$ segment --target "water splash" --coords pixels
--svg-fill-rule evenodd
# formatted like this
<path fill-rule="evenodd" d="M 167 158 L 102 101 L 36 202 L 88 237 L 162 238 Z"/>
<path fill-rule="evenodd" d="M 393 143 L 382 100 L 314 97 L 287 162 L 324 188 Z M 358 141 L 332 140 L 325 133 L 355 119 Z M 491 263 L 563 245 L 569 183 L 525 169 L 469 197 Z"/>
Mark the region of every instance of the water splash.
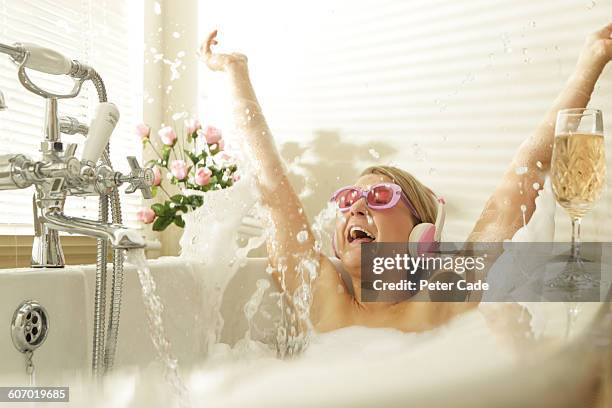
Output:
<path fill-rule="evenodd" d="M 164 378 L 172 388 L 176 396 L 181 407 L 186 408 L 191 406 L 189 396 L 189 392 L 179 372 L 178 363 L 172 352 L 170 342 L 168 341 L 162 319 L 163 307 L 161 300 L 157 294 L 155 281 L 148 267 L 144 253 L 142 249 L 127 251 L 126 256 L 126 262 L 135 265 L 137 268 L 138 275 L 142 288 L 142 294 L 146 313 L 150 331 L 151 339 L 157 353 L 157 358 L 162 362 L 164 369 Z"/>
<path fill-rule="evenodd" d="M 315 239 L 315 250 L 325 254 L 332 255 L 331 241 L 332 241 L 338 209 L 335 203 L 328 202 L 326 207 L 324 208 L 314 217 L 314 221 L 311 228 Z"/>
<path fill-rule="evenodd" d="M 223 295 L 227 285 L 238 269 L 244 262 L 249 251 L 258 246 L 266 239 L 265 235 L 250 237 L 245 246 L 239 247 L 239 232 L 242 221 L 253 209 L 258 197 L 254 181 L 248 170 L 244 164 L 245 175 L 229 189 L 209 191 L 205 195 L 204 204 L 196 210 L 183 215 L 186 223 L 185 229 L 180 241 L 181 251 L 181 258 L 194 263 L 201 272 L 202 279 L 201 283 L 204 294 L 198 307 L 202 314 L 202 323 L 200 330 L 204 330 L 203 337 L 207 340 L 203 347 L 210 353 L 220 337 L 223 326 L 223 320 L 220 312 Z M 198 191 L 184 190 L 185 194 L 204 195 Z"/>
<path fill-rule="evenodd" d="M 256 284 L 256 290 L 247 302 L 244 307 L 244 313 L 247 320 L 248 328 L 247 332 L 245 334 L 245 339 L 249 340 L 252 338 L 252 334 L 254 327 L 253 319 L 255 315 L 259 309 L 261 304 L 264 297 L 265 292 L 269 289 L 270 285 L 269 280 L 263 279 L 259 279 Z"/>

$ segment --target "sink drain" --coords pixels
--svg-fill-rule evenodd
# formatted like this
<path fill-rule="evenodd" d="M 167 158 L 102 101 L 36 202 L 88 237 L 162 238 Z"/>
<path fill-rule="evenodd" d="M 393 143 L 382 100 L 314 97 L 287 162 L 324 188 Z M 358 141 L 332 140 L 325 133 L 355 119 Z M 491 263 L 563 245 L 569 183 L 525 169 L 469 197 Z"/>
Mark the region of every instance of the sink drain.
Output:
<path fill-rule="evenodd" d="M 22 353 L 29 351 L 33 351 L 43 343 L 47 336 L 49 328 L 49 318 L 45 309 L 36 301 L 30 300 L 24 302 L 18 307 L 13 316 L 11 328 L 12 341 L 16 348 Z"/>

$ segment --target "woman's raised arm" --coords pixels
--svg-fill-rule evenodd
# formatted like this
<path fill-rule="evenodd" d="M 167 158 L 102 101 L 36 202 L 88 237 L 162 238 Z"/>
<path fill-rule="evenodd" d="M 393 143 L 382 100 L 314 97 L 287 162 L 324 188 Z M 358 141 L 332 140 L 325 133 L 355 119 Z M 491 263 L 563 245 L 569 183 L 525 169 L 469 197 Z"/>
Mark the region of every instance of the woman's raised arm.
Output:
<path fill-rule="evenodd" d="M 529 220 L 535 209 L 535 200 L 538 192 L 531 187 L 535 182 L 543 186 L 542 173 L 549 170 L 554 140 L 554 130 L 557 112 L 566 108 L 583 108 L 587 106 L 596 83 L 605 66 L 612 58 L 612 23 L 588 36 L 573 73 L 540 124 L 532 135 L 522 143 L 515 155 L 501 182 L 487 202 L 483 211 L 468 239 L 472 242 L 493 242 L 511 238 L 523 224 L 521 205 L 526 205 L 525 220 Z"/>
<path fill-rule="evenodd" d="M 277 281 L 282 290 L 288 290 L 291 295 L 304 283 L 309 284 L 313 274 L 319 272 L 320 255 L 315 249 L 315 240 L 301 202 L 290 183 L 285 168 L 263 114 L 250 81 L 246 56 L 237 53 L 227 54 L 213 53 L 211 47 L 217 44 L 215 29 L 202 46 L 202 55 L 208 67 L 215 71 L 225 71 L 228 75 L 233 99 L 234 119 L 241 137 L 242 149 L 248 155 L 256 173 L 264 205 L 271 212 L 272 228 L 272 235 L 268 240 L 268 255 Z M 325 297 L 322 292 L 328 292 L 323 288 L 330 287 L 336 288 L 339 278 L 326 267 L 320 269 L 320 277 L 317 281 L 320 297 Z M 326 258 L 323 263 L 328 266 Z"/>

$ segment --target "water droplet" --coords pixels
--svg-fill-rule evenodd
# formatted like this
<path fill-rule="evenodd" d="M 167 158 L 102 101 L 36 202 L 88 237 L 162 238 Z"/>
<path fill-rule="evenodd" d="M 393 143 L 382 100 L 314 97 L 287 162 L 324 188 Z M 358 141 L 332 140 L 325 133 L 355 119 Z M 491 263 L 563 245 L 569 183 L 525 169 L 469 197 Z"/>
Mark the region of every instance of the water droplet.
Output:
<path fill-rule="evenodd" d="M 541 185 L 537 182 L 534 182 L 532 186 L 534 190 L 539 190 L 540 186 Z"/>
<path fill-rule="evenodd" d="M 543 168 L 543 164 L 539 161 L 537 161 L 536 164 L 537 167 L 541 169 Z"/>
<path fill-rule="evenodd" d="M 528 169 L 528 167 L 524 166 L 520 166 L 515 169 L 515 173 L 518 175 L 522 175 L 527 173 Z"/>
<path fill-rule="evenodd" d="M 371 148 L 368 151 L 371 156 L 376 159 L 379 159 L 380 157 L 380 155 L 375 149 Z"/>
<path fill-rule="evenodd" d="M 298 233 L 296 238 L 299 243 L 304 243 L 308 238 L 308 232 L 305 230 L 303 230 Z"/>
<path fill-rule="evenodd" d="M 161 13 L 161 7 L 160 3 L 156 1 L 154 4 L 154 12 L 156 15 L 160 15 Z"/>
<path fill-rule="evenodd" d="M 177 53 L 177 57 L 179 58 L 183 58 L 186 54 L 185 51 L 181 51 Z"/>
<path fill-rule="evenodd" d="M 512 53 L 511 42 L 510 38 L 508 34 L 509 33 L 503 33 L 502 36 L 501 35 L 504 51 L 506 53 Z"/>
<path fill-rule="evenodd" d="M 172 115 L 172 119 L 175 121 L 180 120 L 182 118 L 186 118 L 188 116 L 187 112 L 177 112 L 179 113 L 175 113 Z"/>
<path fill-rule="evenodd" d="M 181 34 L 178 32 L 173 32 L 172 37 L 173 35 L 173 38 L 177 39 L 181 37 Z"/>

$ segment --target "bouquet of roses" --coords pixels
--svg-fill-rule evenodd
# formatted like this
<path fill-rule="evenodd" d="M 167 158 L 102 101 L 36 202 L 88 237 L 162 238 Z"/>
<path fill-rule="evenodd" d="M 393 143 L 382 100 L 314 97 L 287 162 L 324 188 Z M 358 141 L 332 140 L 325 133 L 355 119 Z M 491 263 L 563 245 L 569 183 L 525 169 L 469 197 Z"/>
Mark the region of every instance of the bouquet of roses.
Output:
<path fill-rule="evenodd" d="M 171 223 L 183 228 L 185 224 L 182 215 L 203 205 L 203 192 L 230 187 L 238 180 L 237 167 L 231 157 L 224 150 L 224 141 L 220 130 L 212 126 L 202 127 L 197 119 L 184 120 L 185 139 L 178 137 L 174 129 L 169 126 L 162 127 L 158 132 L 161 149 L 155 147 L 155 141 L 151 140 L 151 127 L 140 123 L 136 128 L 136 133 L 142 138 L 143 148 L 150 146 L 158 158 L 145 163 L 147 167 L 151 167 L 155 175 L 152 190 L 154 198 L 161 190 L 167 199 L 162 203 L 156 203 L 148 207 L 141 208 L 138 212 L 138 219 L 146 224 L 153 224 L 153 231 L 164 231 Z M 164 181 L 180 186 L 182 193 L 170 195 L 164 185 Z M 185 140 L 195 148 L 186 149 Z"/>

